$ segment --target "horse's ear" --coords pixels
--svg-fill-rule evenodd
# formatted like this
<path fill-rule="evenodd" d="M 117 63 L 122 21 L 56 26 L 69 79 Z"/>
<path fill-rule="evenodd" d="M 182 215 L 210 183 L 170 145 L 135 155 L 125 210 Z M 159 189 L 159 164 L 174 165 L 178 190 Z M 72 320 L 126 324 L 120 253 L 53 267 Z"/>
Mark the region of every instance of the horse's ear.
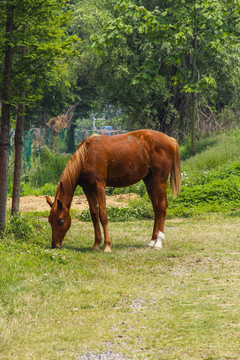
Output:
<path fill-rule="evenodd" d="M 47 202 L 50 206 L 51 208 L 53 206 L 53 202 L 51 200 L 49 196 L 47 196 L 45 197 Z"/>
<path fill-rule="evenodd" d="M 57 199 L 58 210 L 61 210 L 59 211 L 63 210 L 63 204 L 61 200 L 59 199 Z"/>

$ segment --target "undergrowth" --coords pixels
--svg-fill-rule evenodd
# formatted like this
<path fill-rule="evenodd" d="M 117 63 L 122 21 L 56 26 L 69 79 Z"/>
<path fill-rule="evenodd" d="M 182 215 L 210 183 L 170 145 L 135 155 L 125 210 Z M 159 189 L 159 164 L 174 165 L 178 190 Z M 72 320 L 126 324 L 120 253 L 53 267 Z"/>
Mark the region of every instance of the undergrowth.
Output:
<path fill-rule="evenodd" d="M 11 239 L 11 241 L 15 241 L 17 243 L 22 242 L 26 243 L 36 244 L 43 241 L 42 239 L 46 238 L 47 234 L 48 233 L 44 231 L 48 228 L 42 225 L 44 224 L 38 220 L 40 215 L 36 217 L 36 213 L 28 213 L 22 214 L 18 216 L 11 216 L 9 211 L 7 211 L 6 224 L 3 236 L 6 242 L 7 239 Z"/>

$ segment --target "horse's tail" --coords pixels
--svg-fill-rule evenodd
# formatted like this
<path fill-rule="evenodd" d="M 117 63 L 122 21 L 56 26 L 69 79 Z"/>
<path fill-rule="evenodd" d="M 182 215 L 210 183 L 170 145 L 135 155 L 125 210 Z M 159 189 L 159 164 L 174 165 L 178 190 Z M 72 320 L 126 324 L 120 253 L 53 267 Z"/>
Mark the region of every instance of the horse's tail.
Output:
<path fill-rule="evenodd" d="M 174 161 L 172 167 L 170 175 L 170 189 L 173 196 L 177 196 L 180 192 L 181 186 L 181 178 L 180 159 L 179 146 L 177 142 L 174 138 L 171 138 L 174 142 L 176 146 L 176 152 Z"/>

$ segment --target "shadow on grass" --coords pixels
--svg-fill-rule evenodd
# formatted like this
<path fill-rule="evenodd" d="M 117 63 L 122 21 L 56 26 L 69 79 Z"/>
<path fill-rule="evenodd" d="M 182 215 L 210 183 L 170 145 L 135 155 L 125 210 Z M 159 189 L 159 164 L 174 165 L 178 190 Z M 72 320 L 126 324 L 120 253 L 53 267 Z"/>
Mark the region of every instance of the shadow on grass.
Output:
<path fill-rule="evenodd" d="M 105 246 L 101 245 L 99 250 L 94 250 L 90 247 L 84 247 L 80 246 L 78 247 L 70 245 L 66 245 L 68 246 L 63 246 L 63 250 L 64 248 L 71 251 L 73 251 L 85 253 L 100 253 L 104 252 L 104 247 Z M 111 246 L 112 252 L 115 252 L 115 250 L 135 249 L 137 249 L 148 248 L 146 244 L 114 244 Z"/>

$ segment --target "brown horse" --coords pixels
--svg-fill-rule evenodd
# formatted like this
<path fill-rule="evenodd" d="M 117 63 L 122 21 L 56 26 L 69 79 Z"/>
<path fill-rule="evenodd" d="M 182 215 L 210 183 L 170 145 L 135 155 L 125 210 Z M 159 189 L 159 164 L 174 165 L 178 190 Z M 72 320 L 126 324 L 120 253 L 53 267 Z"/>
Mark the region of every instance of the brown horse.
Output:
<path fill-rule="evenodd" d="M 170 172 L 170 185 L 171 191 L 175 196 L 180 192 L 181 182 L 179 147 L 176 140 L 160 132 L 149 130 L 139 130 L 128 133 L 113 136 L 101 135 L 93 135 L 82 142 L 66 166 L 59 181 L 54 202 L 46 195 L 46 200 L 51 207 L 49 221 L 52 227 L 52 247 L 61 248 L 63 239 L 71 224 L 71 218 L 69 213 L 73 196 L 77 185 L 82 187 L 88 201 L 95 234 L 93 249 L 98 249 L 102 240 L 99 219 L 103 227 L 104 233 L 104 252 L 110 252 L 111 242 L 108 231 L 108 221 L 106 209 L 106 203 L 105 186 L 126 187 L 143 180 L 146 186 L 154 210 L 155 218 L 152 239 L 148 245 L 160 250 L 164 236 L 164 227 L 168 202 L 166 194 L 167 181 Z"/>

